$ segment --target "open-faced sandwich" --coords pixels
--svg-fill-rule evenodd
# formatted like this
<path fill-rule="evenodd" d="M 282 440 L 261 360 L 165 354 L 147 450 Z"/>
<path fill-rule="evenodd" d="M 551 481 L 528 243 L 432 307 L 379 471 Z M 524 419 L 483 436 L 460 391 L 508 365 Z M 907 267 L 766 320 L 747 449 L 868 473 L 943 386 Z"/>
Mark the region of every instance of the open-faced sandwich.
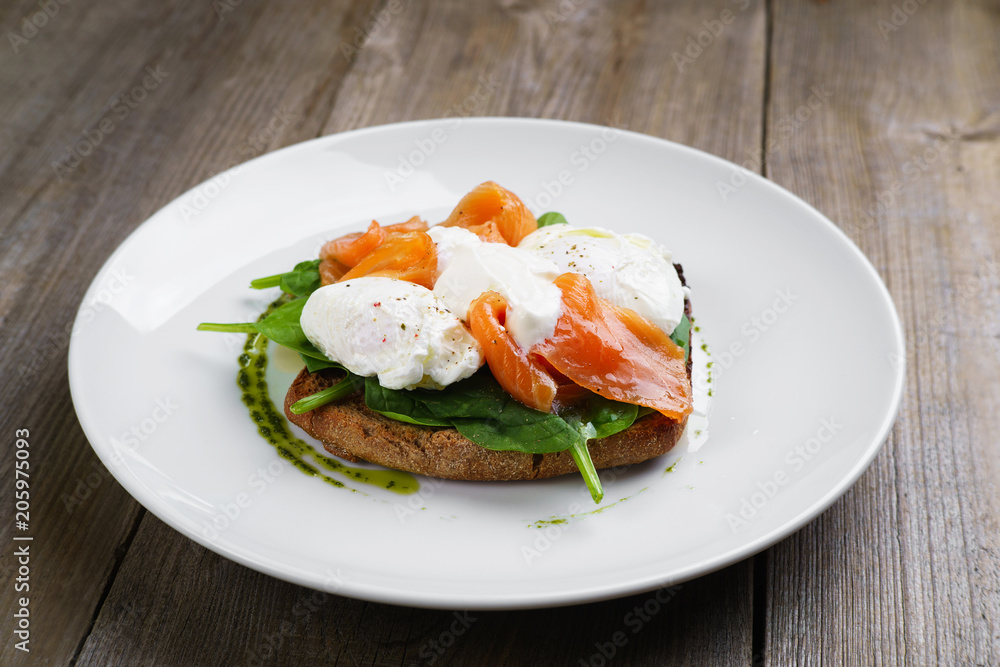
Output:
<path fill-rule="evenodd" d="M 284 411 L 289 419 L 324 444 L 330 453 L 351 461 L 364 460 L 400 470 L 448 479 L 504 481 L 544 478 L 580 470 L 596 502 L 603 495 L 596 469 L 636 463 L 664 454 L 678 442 L 692 409 L 690 346 L 691 308 L 680 267 L 655 241 L 639 234 L 618 234 L 599 227 L 573 227 L 555 212 L 536 218 L 514 194 L 490 181 L 467 193 L 445 221 L 432 227 L 419 218 L 385 226 L 373 221 L 367 230 L 333 239 L 322 248 L 319 258 L 300 263 L 291 272 L 254 281 L 254 288 L 281 287 L 287 301 L 256 324 L 199 326 L 202 330 L 256 332 L 298 352 L 306 364 L 287 392 Z"/>

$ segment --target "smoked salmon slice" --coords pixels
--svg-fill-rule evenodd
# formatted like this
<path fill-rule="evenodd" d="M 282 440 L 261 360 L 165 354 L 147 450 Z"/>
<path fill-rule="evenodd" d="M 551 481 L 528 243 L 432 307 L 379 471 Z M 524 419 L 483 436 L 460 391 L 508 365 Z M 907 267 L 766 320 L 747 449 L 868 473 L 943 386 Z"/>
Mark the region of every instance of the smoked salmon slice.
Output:
<path fill-rule="evenodd" d="M 486 291 L 471 303 L 466 320 L 472 333 L 482 347 L 485 359 L 491 371 L 502 388 L 523 404 L 544 412 L 550 412 L 557 394 L 558 388 L 555 380 L 538 361 L 524 351 L 507 331 L 504 325 L 508 305 L 503 296 L 493 291 Z"/>
<path fill-rule="evenodd" d="M 409 281 L 431 289 L 436 278 L 437 270 L 437 257 L 436 246 L 430 235 L 423 231 L 389 233 L 383 242 L 366 255 L 354 266 L 339 278 L 340 282 L 364 276 L 380 276 Z"/>
<path fill-rule="evenodd" d="M 321 259 L 318 269 L 322 286 L 330 285 L 338 281 L 350 268 L 334 259 Z"/>
<path fill-rule="evenodd" d="M 492 181 L 488 181 L 477 186 L 462 198 L 450 215 L 441 225 L 447 227 L 456 226 L 465 228 L 479 236 L 481 240 L 489 242 L 504 242 L 515 247 L 523 237 L 537 229 L 537 220 L 520 199 L 513 193 Z"/>
<path fill-rule="evenodd" d="M 679 420 L 692 412 L 692 390 L 687 374 L 684 350 L 673 342 L 660 328 L 630 309 L 622 308 L 596 296 L 592 284 L 585 276 L 565 272 L 554 281 L 562 293 L 563 312 L 557 322 L 553 336 L 532 347 L 531 353 L 541 356 L 558 371 L 579 385 L 609 399 L 650 407 L 673 419 Z"/>
<path fill-rule="evenodd" d="M 373 220 L 366 231 L 350 233 L 330 241 L 323 246 L 320 252 L 321 263 L 319 268 L 322 284 L 326 285 L 335 282 L 375 249 L 384 243 L 387 238 L 394 234 L 420 231 L 427 232 L 428 224 L 416 215 L 406 222 L 393 224 L 383 227 Z"/>
<path fill-rule="evenodd" d="M 517 400 L 534 409 L 551 412 L 571 403 L 587 390 L 613 400 L 650 407 L 675 420 L 680 420 L 692 411 L 692 392 L 686 369 L 685 354 L 660 328 L 630 309 L 621 308 L 597 296 L 590 281 L 581 274 L 566 273 L 556 278 L 555 285 L 561 289 L 563 310 L 552 336 L 525 352 L 504 327 L 508 304 L 502 296 L 492 291 L 485 292 L 471 304 L 468 314 L 468 326 L 483 349 L 485 359 L 498 383 Z"/>
<path fill-rule="evenodd" d="M 320 259 L 333 259 L 349 267 L 353 267 L 365 256 L 384 242 L 388 235 L 395 233 L 401 233 L 419 231 L 427 231 L 428 227 L 427 223 L 415 215 L 406 222 L 393 224 L 383 227 L 373 220 L 366 231 L 362 233 L 357 232 L 344 235 L 325 244 L 320 252 Z"/>
<path fill-rule="evenodd" d="M 349 267 L 356 265 L 361 259 L 384 241 L 387 232 L 374 219 L 364 233 L 351 233 L 330 241 L 322 247 L 320 254 L 321 259 L 331 259 Z"/>

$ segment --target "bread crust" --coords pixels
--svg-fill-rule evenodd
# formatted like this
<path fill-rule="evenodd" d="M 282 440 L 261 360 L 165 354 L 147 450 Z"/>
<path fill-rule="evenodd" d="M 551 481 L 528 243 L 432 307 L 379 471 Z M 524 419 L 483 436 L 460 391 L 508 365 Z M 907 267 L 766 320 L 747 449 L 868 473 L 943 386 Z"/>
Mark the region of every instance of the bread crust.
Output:
<path fill-rule="evenodd" d="M 433 477 L 461 480 L 500 481 L 537 479 L 577 472 L 577 467 L 568 451 L 543 454 L 491 450 L 475 444 L 451 428 L 426 427 L 393 420 L 371 410 L 364 403 L 362 390 L 345 399 L 296 416 L 289 407 L 299 400 L 331 386 L 344 376 L 342 371 L 327 369 L 311 374 L 304 368 L 293 382 L 285 398 L 285 413 L 289 420 L 320 441 L 330 454 L 355 462 L 361 459 L 387 467 Z M 675 421 L 655 412 L 642 418 L 624 431 L 589 443 L 591 457 L 597 469 L 637 463 L 664 454 L 674 446 L 683 432 L 687 420 Z"/>
<path fill-rule="evenodd" d="M 312 374 L 303 368 L 286 393 L 284 408 L 287 418 L 322 443 L 329 453 L 352 462 L 363 460 L 390 468 L 438 478 L 477 481 L 505 481 L 538 479 L 579 472 L 569 451 L 543 454 L 491 450 L 473 443 L 453 428 L 426 427 L 393 420 L 369 409 L 364 402 L 362 389 L 347 398 L 302 414 L 291 413 L 290 406 L 299 400 L 331 386 L 345 376 L 343 371 L 328 368 Z M 595 467 L 600 469 L 642 462 L 663 455 L 676 445 L 687 425 L 687 417 L 678 422 L 657 412 L 640 418 L 630 428 L 605 438 L 592 440 L 587 444 Z M 691 304 L 685 299 L 685 314 L 691 317 Z M 686 371 L 690 380 L 692 367 L 690 354 Z M 675 265 L 683 283 L 684 279 L 680 265 Z"/>

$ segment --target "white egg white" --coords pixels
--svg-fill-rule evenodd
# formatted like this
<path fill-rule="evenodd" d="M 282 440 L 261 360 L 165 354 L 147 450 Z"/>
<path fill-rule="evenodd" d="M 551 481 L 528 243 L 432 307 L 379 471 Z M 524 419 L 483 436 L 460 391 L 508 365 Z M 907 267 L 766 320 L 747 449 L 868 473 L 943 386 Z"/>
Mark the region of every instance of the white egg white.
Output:
<path fill-rule="evenodd" d="M 391 389 L 441 388 L 472 375 L 483 363 L 482 349 L 458 318 L 443 301 L 423 286 L 386 277 L 363 277 L 322 287 L 309 296 L 299 321 L 307 338 L 330 359 L 338 362 L 355 374 L 368 377 L 377 375 L 381 386 Z"/>
<path fill-rule="evenodd" d="M 685 292 L 671 258 L 670 252 L 649 238 L 639 234 L 618 234 L 599 227 L 578 228 L 564 223 L 541 228 L 523 238 L 517 248 L 530 251 L 556 264 L 562 272 L 572 272 L 584 275 L 591 281 L 597 295 L 621 307 L 632 309 L 658 326 L 668 334 L 672 333 L 683 316 Z"/>
<path fill-rule="evenodd" d="M 501 243 L 482 242 L 478 237 L 465 229 L 434 227 L 429 232 L 437 244 L 439 276 L 435 284 L 434 293 L 445 301 L 450 309 L 465 320 L 470 304 L 484 292 L 490 290 L 498 292 L 507 302 L 505 326 L 519 346 L 526 350 L 552 336 L 562 311 L 561 292 L 552 282 L 562 273 L 555 264 L 533 253 Z"/>
<path fill-rule="evenodd" d="M 508 302 L 505 327 L 524 350 L 550 337 L 562 312 L 561 296 L 553 281 L 565 271 L 586 275 L 600 297 L 639 313 L 670 334 L 683 317 L 685 293 L 667 250 L 640 234 L 619 234 L 597 227 L 580 228 L 562 224 L 542 228 L 525 237 L 517 247 L 482 242 L 476 235 L 462 228 L 433 227 L 428 231 L 437 246 L 439 275 L 433 291 L 406 281 L 380 277 L 365 277 L 322 287 L 308 298 L 300 322 L 306 337 L 328 357 L 360 376 L 378 376 L 381 385 L 389 389 L 441 388 L 472 375 L 483 363 L 482 349 L 463 324 L 470 304 L 486 290 L 498 291 Z"/>

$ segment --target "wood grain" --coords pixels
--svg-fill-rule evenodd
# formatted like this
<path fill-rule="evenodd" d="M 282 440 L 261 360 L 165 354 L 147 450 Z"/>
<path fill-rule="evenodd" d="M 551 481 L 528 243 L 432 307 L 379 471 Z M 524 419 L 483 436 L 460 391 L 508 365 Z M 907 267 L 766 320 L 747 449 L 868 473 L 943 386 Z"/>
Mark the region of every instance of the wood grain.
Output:
<path fill-rule="evenodd" d="M 995 3 L 917 4 L 896 12 L 891 5 L 856 2 L 819 4 L 778 1 L 774 3 L 769 128 L 807 102 L 813 86 L 828 92 L 828 102 L 784 137 L 768 158 L 768 176 L 814 204 L 847 231 L 879 270 L 901 312 L 907 341 L 907 381 L 900 416 L 887 445 L 858 484 L 822 517 L 770 551 L 765 655 L 769 664 L 996 664 L 1000 657 L 1000 578 L 997 483 L 1000 457 L 996 444 L 1000 370 L 996 353 L 1000 205 L 990 193 L 999 176 L 1000 94 L 996 36 L 998 12 Z"/>
<path fill-rule="evenodd" d="M 673 137 L 734 158 L 760 142 L 763 80 L 763 17 L 759 11 L 745 15 L 745 33 L 734 32 L 725 47 L 698 60 L 706 70 L 725 67 L 734 50 L 741 52 L 738 87 L 721 80 L 715 89 L 704 87 L 702 75 L 685 76 L 664 66 L 666 44 L 682 41 L 703 15 L 694 5 L 663 8 L 639 22 L 639 4 L 622 13 L 601 5 L 578 4 L 555 20 L 545 14 L 552 6 L 471 7 L 462 3 L 407 4 L 355 54 L 323 126 L 323 133 L 406 119 L 452 115 L 540 115 L 551 106 L 561 117 L 618 124 L 658 132 L 668 127 Z M 561 664 L 590 659 L 620 626 L 636 604 L 647 604 L 648 595 L 554 612 L 482 613 L 464 638 L 439 656 L 434 645 L 460 612 L 415 610 L 328 597 L 251 572 L 201 549 L 147 515 L 80 655 L 80 664 L 96 663 L 112 652 L 131 663 L 184 664 L 188 661 L 296 664 L 311 661 L 351 664 L 427 664 L 436 654 L 440 664 Z M 620 652 L 630 664 L 746 664 L 752 655 L 752 567 L 749 561 L 688 584 Z M 660 103 L 634 104 L 634 95 L 666 96 L 672 93 L 691 104 L 647 116 Z M 710 111 L 721 96 L 742 112 L 712 119 Z M 137 612 L 127 602 L 147 599 L 151 591 L 160 591 L 162 602 Z M 713 611 L 722 600 L 726 610 L 725 632 L 719 632 Z M 615 103 L 595 111 L 590 99 L 613 96 Z M 576 88 L 580 80 L 593 81 L 597 89 Z M 603 21 L 612 21 L 611 31 L 597 29 Z M 630 45 L 615 61 L 621 43 Z M 316 49 L 329 50 L 330 44 L 313 44 Z"/>
<path fill-rule="evenodd" d="M 629 665 L 700 664 L 748 664 L 750 660 L 749 615 L 736 613 L 720 628 L 718 610 L 748 609 L 751 603 L 744 566 L 736 566 L 672 589 L 607 602 L 559 609 L 517 612 L 437 611 L 362 602 L 288 584 L 241 567 L 181 537 L 156 519 L 147 514 L 77 664 L 99 664 L 112 654 L 123 664 L 185 665 L 190 664 L 364 664 L 387 665 L 577 664 L 602 654 L 621 632 L 615 659 Z"/>
<path fill-rule="evenodd" d="M 296 108 L 298 122 L 267 138 L 266 146 L 314 136 L 319 122 L 308 113 L 330 105 L 303 96 L 302 82 L 308 80 L 311 94 L 322 98 L 347 64 L 337 52 L 303 53 L 291 45 L 260 46 L 275 25 L 287 32 L 303 29 L 314 42 L 321 25 L 336 32 L 342 24 L 352 25 L 363 6 L 347 3 L 327 10 L 301 5 L 287 13 L 261 17 L 261 5 L 244 5 L 221 21 L 210 5 L 118 3 L 114 6 L 67 5 L 16 54 L 5 52 L 0 65 L 4 110 L 2 135 L 6 150 L 0 152 L 0 191 L 4 192 L 0 223 L 0 319 L 3 323 L 3 344 L 0 348 L 0 384 L 7 399 L 0 413 L 5 453 L 12 450 L 14 429 L 28 428 L 32 436 L 32 573 L 30 600 L 34 615 L 31 655 L 20 653 L 6 639 L 0 648 L 1 664 L 68 663 L 82 645 L 142 512 L 98 462 L 81 431 L 69 398 L 65 360 L 74 315 L 89 281 L 116 245 L 146 217 L 184 190 L 228 165 L 244 160 L 247 140 L 263 132 L 281 103 Z M 114 130 L 93 141 L 94 150 L 66 173 L 58 174 L 51 163 L 63 160 L 106 119 L 114 123 Z M 147 67 L 159 68 L 166 76 L 121 118 L 114 101 L 143 83 Z M 5 546 L 0 609 L 14 610 L 12 546 Z M 253 81 L 234 85 L 247 63 L 248 53 L 259 53 Z M 13 453 L 0 459 L 5 491 L 13 490 Z M 12 518 L 0 526 L 5 545 L 11 545 Z M 37 6 L 22 3 L 23 14 L 38 11 Z M 310 13 L 320 22 L 301 28 Z"/>
<path fill-rule="evenodd" d="M 32 430 L 34 652 L 24 657 L 4 637 L 1 664 L 456 664 L 587 664 L 620 627 L 631 634 L 613 659 L 620 664 L 996 664 L 1000 658 L 1000 567 L 997 556 L 1000 459 L 993 434 L 1000 432 L 1000 271 L 997 266 L 1000 111 L 1000 16 L 994 2 L 924 3 L 894 19 L 893 2 L 626 2 L 504 0 L 490 4 L 447 1 L 145 3 L 122 1 L 65 5 L 26 43 L 0 54 L 0 293 L 0 387 L 8 397 L 0 411 L 0 432 Z M 380 605 L 322 594 L 267 577 L 204 550 L 144 511 L 110 478 L 92 453 L 71 409 L 64 362 L 73 316 L 88 283 L 115 246 L 149 215 L 191 186 L 242 160 L 315 136 L 389 122 L 449 115 L 549 117 L 607 124 L 672 139 L 741 163 L 764 153 L 767 175 L 827 213 L 859 244 L 886 281 L 906 325 L 908 382 L 898 423 L 883 452 L 855 487 L 819 519 L 762 556 L 685 584 L 633 635 L 625 619 L 651 595 L 554 610 L 471 614 Z M 167 73 L 122 119 L 114 109 L 148 75 L 147 67 Z M 0 6 L 0 24 L 14 31 L 38 4 L 24 0 Z M 106 119 L 114 123 L 76 167 L 59 169 L 81 144 Z M 0 569 L 0 611 L 15 606 L 9 546 Z M 724 23 L 708 45 L 686 52 L 693 37 L 717 20 Z M 456 618 L 469 624 L 452 645 L 437 650 Z M 5 492 L 12 485 L 11 455 L 0 460 Z M 11 545 L 11 521 L 3 521 L 0 539 Z M 937 152 L 925 170 L 914 161 Z"/>
<path fill-rule="evenodd" d="M 3 192 L 0 309 L 6 339 L 0 355 L 8 402 L 1 421 L 5 428 L 30 427 L 36 440 L 32 463 L 40 472 L 35 511 L 47 519 L 37 534 L 34 657 L 56 665 L 70 661 L 175 664 L 326 659 L 347 664 L 424 661 L 419 653 L 451 623 L 451 612 L 429 612 L 330 598 L 302 621 L 300 604 L 314 593 L 261 575 L 206 552 L 147 515 L 99 470 L 69 407 L 64 361 L 72 315 L 87 283 L 113 247 L 152 212 L 186 189 L 226 167 L 267 150 L 327 132 L 397 120 L 448 115 L 505 115 L 548 116 L 615 124 L 676 139 L 734 158 L 760 141 L 764 43 L 762 11 L 745 14 L 743 27 L 698 60 L 699 74 L 683 74 L 670 67 L 668 50 L 712 14 L 690 3 L 648 12 L 642 3 L 468 6 L 462 3 L 405 3 L 386 27 L 357 37 L 375 13 L 394 4 L 232 3 L 220 14 L 205 5 L 120 3 L 97 6 L 68 5 L 16 55 L 0 62 L 5 91 L 0 138 L 13 149 L 0 155 L 0 188 Z M 750 564 L 690 583 L 625 651 L 636 664 L 700 662 L 708 654 L 719 664 L 745 662 L 750 652 L 751 615 Z M 487 615 L 444 660 L 479 664 L 484 650 L 507 662 L 527 662 L 546 646 L 553 659 L 590 657 L 607 621 L 621 623 L 631 604 L 647 601 L 642 597 L 564 611 L 557 643 L 537 631 L 542 612 Z M 121 119 L 115 113 L 117 99 L 140 86 L 149 66 L 164 77 Z M 712 641 L 715 599 L 727 601 L 729 622 L 722 641 Z M 115 124 L 71 170 L 56 165 L 72 163 L 105 119 Z M 6 5 L 5 25 L 15 25 L 31 4 Z M 715 85 L 705 85 L 706 74 L 733 69 L 738 86 L 720 75 Z M 8 665 L 22 658 L 5 643 L 1 660 Z M 61 499 L 81 495 L 71 513 Z M 287 619 L 294 619 L 292 639 L 282 635 Z M 718 115 L 720 101 L 739 113 Z M 14 605 L 5 585 L 3 607 Z"/>

